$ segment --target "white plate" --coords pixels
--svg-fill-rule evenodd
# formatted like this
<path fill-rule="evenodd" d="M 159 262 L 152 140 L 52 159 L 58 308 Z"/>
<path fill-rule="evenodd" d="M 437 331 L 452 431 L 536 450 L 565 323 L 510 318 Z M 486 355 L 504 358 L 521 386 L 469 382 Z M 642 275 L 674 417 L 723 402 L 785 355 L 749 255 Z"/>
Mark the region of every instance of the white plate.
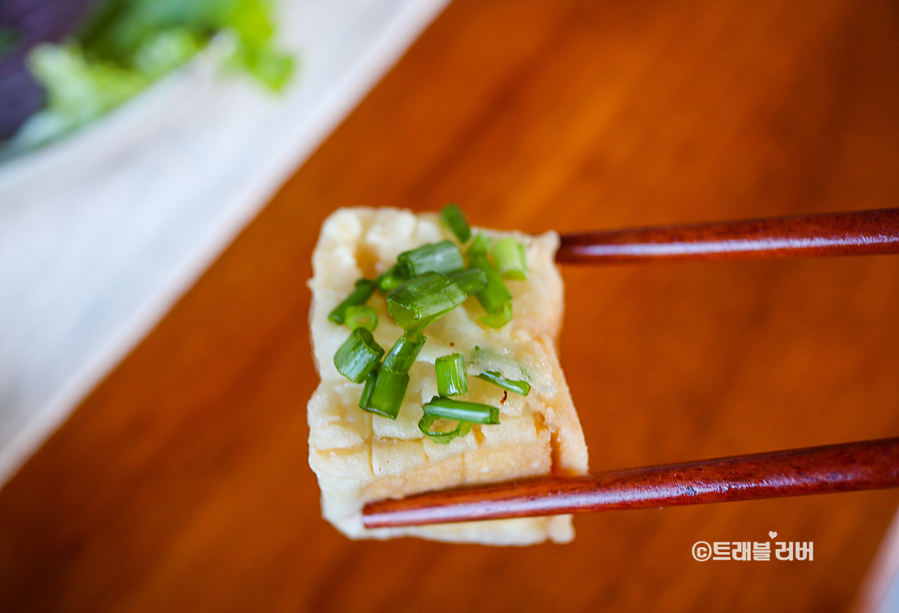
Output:
<path fill-rule="evenodd" d="M 149 331 L 299 165 L 362 98 L 449 0 L 295 0 L 278 7 L 282 44 L 299 58 L 299 70 L 283 95 L 272 95 L 243 76 L 220 72 L 212 50 L 102 120 L 52 146 L 0 164 L 0 487 L 96 384 Z"/>

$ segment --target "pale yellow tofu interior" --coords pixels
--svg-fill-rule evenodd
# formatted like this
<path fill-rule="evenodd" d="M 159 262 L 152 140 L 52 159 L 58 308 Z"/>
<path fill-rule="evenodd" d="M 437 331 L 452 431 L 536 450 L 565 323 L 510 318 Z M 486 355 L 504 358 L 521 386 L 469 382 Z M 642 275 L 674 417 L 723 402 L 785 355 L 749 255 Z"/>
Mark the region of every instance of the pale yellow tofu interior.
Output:
<path fill-rule="evenodd" d="M 360 513 L 365 502 L 466 485 L 482 484 L 529 476 L 587 472 L 587 449 L 555 349 L 563 311 L 563 283 L 553 260 L 559 239 L 554 233 L 532 236 L 483 230 L 492 237 L 511 235 L 526 245 L 529 273 L 526 281 L 506 281 L 513 296 L 513 320 L 501 329 L 488 328 L 478 321 L 485 312 L 474 297 L 425 329 L 427 341 L 410 373 L 410 383 L 397 420 L 372 415 L 357 408 L 363 385 L 351 383 L 337 372 L 332 359 L 349 334 L 348 328 L 331 323 L 327 316 L 352 290 L 357 279 L 374 277 L 394 264 L 399 253 L 429 243 L 453 238 L 432 213 L 420 215 L 395 209 L 340 208 L 325 221 L 313 258 L 311 326 L 314 355 L 322 381 L 308 404 L 310 464 L 320 483 L 324 518 L 351 538 L 387 538 L 404 535 L 449 541 L 494 544 L 528 544 L 549 540 L 567 543 L 573 536 L 570 516 L 489 521 L 393 529 L 365 530 Z M 423 404 L 437 394 L 434 361 L 440 356 L 462 352 L 469 375 L 469 393 L 455 397 L 500 407 L 500 425 L 473 425 L 471 433 L 442 446 L 425 437 L 418 428 Z M 387 312 L 385 298 L 377 292 L 367 303 L 378 311 L 379 323 L 373 337 L 386 350 L 403 334 Z M 526 378 L 532 390 L 525 398 L 471 376 L 483 370 L 500 370 L 514 378 Z"/>

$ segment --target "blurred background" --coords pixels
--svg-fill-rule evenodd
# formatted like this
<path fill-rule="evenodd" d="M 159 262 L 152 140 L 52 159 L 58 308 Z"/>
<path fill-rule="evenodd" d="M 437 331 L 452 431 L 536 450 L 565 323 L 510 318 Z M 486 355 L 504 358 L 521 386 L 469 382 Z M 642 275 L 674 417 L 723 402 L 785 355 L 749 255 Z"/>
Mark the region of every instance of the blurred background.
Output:
<path fill-rule="evenodd" d="M 0 338 L 0 481 L 4 480 L 93 386 L 154 326 L 176 300 L 391 65 L 445 3 L 428 0 L 286 2 L 276 7 L 266 0 L 194 0 L 190 1 L 98 0 L 73 3 L 50 0 L 17 0 L 3 3 L 0 18 L 9 41 L 0 60 L 0 136 L 9 136 L 0 147 Z"/>
<path fill-rule="evenodd" d="M 878 596 L 897 565 L 884 538 L 899 501 L 896 490 L 576 517 L 573 544 L 513 549 L 445 545 L 405 539 L 383 543 L 348 542 L 319 517 L 317 484 L 306 462 L 305 404 L 317 383 L 307 332 L 309 260 L 322 220 L 339 206 L 370 205 L 432 210 L 457 201 L 477 226 L 560 232 L 891 207 L 899 200 L 899 7 L 896 2 L 671 2 L 340 0 L 63 3 L 3 0 L 0 8 L 0 341 L 0 611 L 249 610 L 522 610 L 796 611 L 897 610 Z M 899 260 L 883 256 L 564 268 L 567 309 L 560 354 L 597 471 L 894 436 L 899 430 Z M 765 541 L 770 530 L 786 541 L 814 542 L 814 561 L 696 562 L 689 552 L 696 541 Z"/>

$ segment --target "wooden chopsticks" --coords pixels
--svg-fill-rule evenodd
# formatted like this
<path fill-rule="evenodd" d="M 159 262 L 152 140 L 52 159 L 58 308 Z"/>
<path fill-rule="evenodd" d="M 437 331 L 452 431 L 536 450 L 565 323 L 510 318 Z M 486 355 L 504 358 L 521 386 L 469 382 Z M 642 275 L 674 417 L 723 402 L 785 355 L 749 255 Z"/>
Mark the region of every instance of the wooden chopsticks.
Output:
<path fill-rule="evenodd" d="M 519 517 L 591 512 L 606 510 L 687 505 L 899 487 L 899 438 L 878 440 L 783 451 L 572 477 L 547 477 L 473 488 L 427 493 L 403 499 L 369 503 L 362 511 L 366 528 L 379 528 Z"/>
<path fill-rule="evenodd" d="M 899 207 L 879 210 L 834 213 L 808 216 L 790 217 L 584 233 L 562 235 L 556 261 L 562 263 L 621 263 L 641 261 L 699 259 L 721 259 L 899 253 Z"/>
<path fill-rule="evenodd" d="M 403 499 L 372 502 L 363 507 L 363 521 L 367 529 L 634 508 L 674 506 L 899 487 L 899 438 L 894 438 L 652 467 L 574 477 L 546 477 L 480 487 L 427 493 Z M 899 208 L 865 211 L 562 235 L 556 261 L 562 263 L 616 263 L 663 260 L 886 254 L 899 253 Z"/>

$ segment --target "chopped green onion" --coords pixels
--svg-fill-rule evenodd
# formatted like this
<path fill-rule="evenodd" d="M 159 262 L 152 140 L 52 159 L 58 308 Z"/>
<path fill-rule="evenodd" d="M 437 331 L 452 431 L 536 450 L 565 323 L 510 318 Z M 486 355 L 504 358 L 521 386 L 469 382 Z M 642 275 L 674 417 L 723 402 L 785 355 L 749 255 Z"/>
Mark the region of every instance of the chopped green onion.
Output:
<path fill-rule="evenodd" d="M 362 393 L 360 398 L 359 405 L 360 408 L 365 409 L 374 387 L 376 381 L 379 368 L 375 368 L 367 375 Z"/>
<path fill-rule="evenodd" d="M 526 279 L 527 273 L 526 253 L 524 245 L 520 242 L 511 237 L 504 237 L 495 243 L 492 249 L 493 260 L 499 272 L 504 278 L 520 280 Z"/>
<path fill-rule="evenodd" d="M 408 374 L 404 372 L 398 373 L 379 368 L 370 375 L 366 382 L 359 405 L 364 410 L 391 419 L 396 419 L 400 410 L 410 378 Z"/>
<path fill-rule="evenodd" d="M 385 356 L 382 368 L 391 371 L 401 373 L 409 371 L 426 341 L 426 337 L 419 332 L 414 332 L 409 334 L 405 334 L 399 338 L 389 352 Z"/>
<path fill-rule="evenodd" d="M 461 243 L 465 243 L 471 237 L 471 230 L 462 212 L 456 204 L 451 204 L 441 210 L 440 215 L 440 219 L 443 223 L 456 237 Z"/>
<path fill-rule="evenodd" d="M 478 233 L 467 249 L 466 254 L 469 258 L 473 258 L 477 256 L 485 256 L 488 254 L 492 240 L 489 237 L 482 233 Z"/>
<path fill-rule="evenodd" d="M 468 387 L 463 357 L 461 353 L 456 353 L 437 358 L 435 362 L 435 367 L 438 390 L 438 394 L 442 397 L 446 397 L 465 393 L 468 391 Z"/>
<path fill-rule="evenodd" d="M 494 328 L 500 328 L 512 320 L 512 305 L 511 301 L 506 301 L 499 310 L 480 317 L 480 321 L 487 326 Z"/>
<path fill-rule="evenodd" d="M 328 315 L 330 321 L 350 327 L 353 331 L 336 353 L 334 363 L 339 373 L 356 383 L 364 383 L 359 405 L 363 410 L 391 419 L 397 419 L 410 379 L 409 373 L 426 341 L 422 329 L 464 302 L 468 295 L 476 295 L 487 314 L 479 319 L 485 325 L 500 328 L 512 319 L 512 296 L 503 279 L 525 279 L 527 272 L 525 245 L 509 236 L 495 242 L 482 232 L 474 236 L 460 209 L 454 203 L 441 210 L 440 219 L 460 243 L 471 242 L 467 250 L 468 268 L 459 245 L 451 240 L 428 244 L 400 253 L 396 263 L 372 280 L 357 280 L 354 291 Z M 422 407 L 424 414 L 418 425 L 422 432 L 434 441 L 443 444 L 469 433 L 472 423 L 499 424 L 499 409 L 485 404 L 455 400 L 447 397 L 467 393 L 468 387 L 463 354 L 454 353 L 438 358 L 435 363 L 438 395 Z M 365 304 L 376 288 L 386 295 L 388 312 L 404 332 L 386 355 L 372 335 L 378 324 L 378 315 L 375 309 Z M 528 381 L 504 378 L 500 371 L 511 372 L 505 368 L 481 372 L 477 376 L 506 390 L 526 396 L 530 390 Z M 432 430 L 438 420 L 456 421 L 455 429 L 444 431 L 445 425 Z M 484 363 L 482 368 L 497 368 Z M 475 363 L 475 372 L 482 369 Z"/>
<path fill-rule="evenodd" d="M 387 296 L 388 310 L 398 325 L 406 332 L 419 330 L 462 303 L 468 297 L 456 284 L 444 275 L 434 272 L 430 272 L 414 277 L 404 283 Z"/>
<path fill-rule="evenodd" d="M 442 444 L 447 444 L 458 436 L 464 436 L 470 431 L 471 423 L 488 424 L 499 424 L 499 409 L 485 404 L 455 400 L 447 398 L 433 397 L 423 408 L 424 414 L 418 425 L 421 431 L 433 441 Z M 455 429 L 448 432 L 434 431 L 430 429 L 438 419 L 456 420 L 458 423 Z"/>
<path fill-rule="evenodd" d="M 398 257 L 398 267 L 410 277 L 429 272 L 447 273 L 462 269 L 464 265 L 464 258 L 458 246 L 450 240 L 429 244 L 401 253 Z"/>
<path fill-rule="evenodd" d="M 491 371 L 486 371 L 477 375 L 478 378 L 487 381 L 504 389 L 523 396 L 527 396 L 530 390 L 530 385 L 527 381 L 519 380 L 511 380 L 504 377 L 499 372 Z"/>
<path fill-rule="evenodd" d="M 364 328 L 374 332 L 378 324 L 378 316 L 376 311 L 371 307 L 367 305 L 354 305 L 347 308 L 345 314 L 345 323 L 352 331 L 359 327 Z"/>
<path fill-rule="evenodd" d="M 377 365 L 385 350 L 375 342 L 371 332 L 364 328 L 356 328 L 335 354 L 334 363 L 339 373 L 355 383 L 361 383 L 365 378 Z"/>
<path fill-rule="evenodd" d="M 512 297 L 501 276 L 483 255 L 471 258 L 470 263 L 471 267 L 479 269 L 485 273 L 487 281 L 486 287 L 475 295 L 478 299 L 487 313 L 494 313 L 504 308 L 505 303 L 511 301 Z"/>
<path fill-rule="evenodd" d="M 450 273 L 446 276 L 457 284 L 466 294 L 470 295 L 478 292 L 484 289 L 487 284 L 487 278 L 485 273 L 479 269 L 467 269 Z"/>
<path fill-rule="evenodd" d="M 375 282 L 365 279 L 361 279 L 356 282 L 354 291 L 345 299 L 329 314 L 328 319 L 334 323 L 340 325 L 344 324 L 346 315 L 346 311 L 348 307 L 364 304 L 372 294 L 376 286 Z"/>
<path fill-rule="evenodd" d="M 468 434 L 471 428 L 471 423 L 463 421 L 457 422 L 456 429 L 449 431 L 432 431 L 431 428 L 436 421 L 441 418 L 435 415 L 425 415 L 420 420 L 418 426 L 421 431 L 429 438 L 436 443 L 441 444 L 447 444 L 456 437 L 464 436 Z"/>
<path fill-rule="evenodd" d="M 439 418 L 483 424 L 499 424 L 499 409 L 489 405 L 473 402 L 457 400 L 436 396 L 423 406 L 425 416 L 433 415 Z"/>
<path fill-rule="evenodd" d="M 376 276 L 375 282 L 380 290 L 385 293 L 388 293 L 400 285 L 409 278 L 401 272 L 399 265 L 394 265 L 377 277 Z"/>

